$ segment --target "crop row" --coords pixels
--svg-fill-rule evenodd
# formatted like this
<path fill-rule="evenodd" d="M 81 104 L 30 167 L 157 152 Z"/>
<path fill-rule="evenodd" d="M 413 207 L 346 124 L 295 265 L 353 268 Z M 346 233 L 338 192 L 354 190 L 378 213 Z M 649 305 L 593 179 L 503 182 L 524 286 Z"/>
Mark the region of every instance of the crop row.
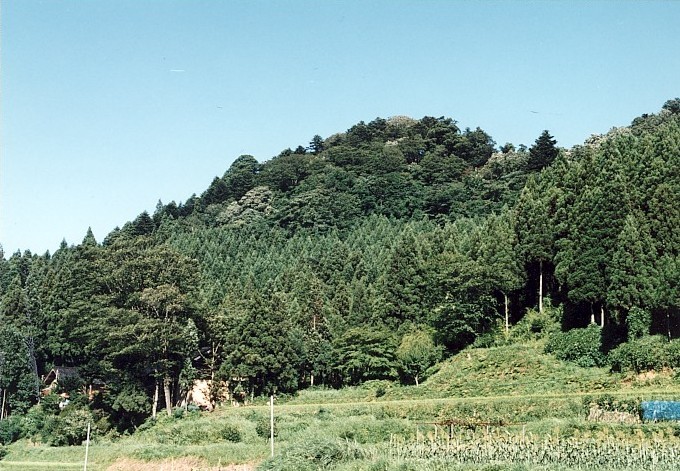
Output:
<path fill-rule="evenodd" d="M 466 464 L 510 463 L 534 466 L 554 466 L 558 465 L 576 469 L 588 470 L 641 468 L 645 469 L 666 470 L 676 469 L 680 459 L 680 446 L 657 442 L 640 442 L 636 443 L 610 438 L 604 441 L 591 439 L 563 438 L 549 438 L 539 439 L 529 436 L 493 434 L 475 434 L 407 442 L 395 439 L 390 441 L 390 457 L 400 459 L 439 459 Z"/>

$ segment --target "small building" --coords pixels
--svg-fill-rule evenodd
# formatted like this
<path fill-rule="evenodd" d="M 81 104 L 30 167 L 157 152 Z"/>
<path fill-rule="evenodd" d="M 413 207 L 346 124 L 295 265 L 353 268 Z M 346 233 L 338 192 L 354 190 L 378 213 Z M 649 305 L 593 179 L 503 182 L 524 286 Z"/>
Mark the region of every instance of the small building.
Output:
<path fill-rule="evenodd" d="M 59 384 L 82 382 L 77 367 L 67 367 L 61 366 L 59 367 L 55 367 L 46 375 L 42 378 L 44 387 L 41 391 L 41 395 L 45 396 L 50 394 L 57 388 Z"/>

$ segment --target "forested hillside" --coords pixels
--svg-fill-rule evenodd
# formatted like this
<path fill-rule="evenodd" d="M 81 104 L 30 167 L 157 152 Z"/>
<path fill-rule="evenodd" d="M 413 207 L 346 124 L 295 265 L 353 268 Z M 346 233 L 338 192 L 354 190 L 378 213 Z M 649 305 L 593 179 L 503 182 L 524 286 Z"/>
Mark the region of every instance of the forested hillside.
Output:
<path fill-rule="evenodd" d="M 153 216 L 145 212 L 97 242 L 90 230 L 78 246 L 65 243 L 53 254 L 18 253 L 0 257 L 0 386 L 5 414 L 23 414 L 39 399 L 40 377 L 55 366 L 77 366 L 82 384 L 107 384 L 88 406 L 103 428 L 131 429 L 158 409 L 175 405 L 195 378 L 221 379 L 244 396 L 292 392 L 315 385 L 338 387 L 380 378 L 416 384 L 435 362 L 476 342 L 480 345 L 502 341 L 505 330 L 534 308 L 538 324 L 545 306 L 555 306 L 564 332 L 555 334 L 547 346 L 558 356 L 581 364 L 640 369 L 678 365 L 680 348 L 672 340 L 680 335 L 680 99 L 668 101 L 660 112 L 636 118 L 629 127 L 615 129 L 571 149 L 561 149 L 547 130 L 529 147 L 497 144 L 482 128 L 461 130 L 452 119 L 427 117 L 418 120 L 402 117 L 361 122 L 349 130 L 290 149 L 263 163 L 248 155 L 241 156 L 202 193 L 179 203 L 158 204 Z M 631 362 L 632 352 L 649 352 L 649 361 Z M 596 350 L 578 350 L 584 342 Z"/>

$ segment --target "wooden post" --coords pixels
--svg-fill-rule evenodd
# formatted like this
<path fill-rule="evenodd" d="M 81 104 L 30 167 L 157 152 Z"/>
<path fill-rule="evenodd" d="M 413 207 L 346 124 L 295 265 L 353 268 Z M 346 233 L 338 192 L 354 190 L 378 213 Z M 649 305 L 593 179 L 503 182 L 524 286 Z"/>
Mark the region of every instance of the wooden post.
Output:
<path fill-rule="evenodd" d="M 85 454 L 84 467 L 84 471 L 87 471 L 88 457 L 89 448 L 90 440 L 91 425 L 89 421 L 88 423 L 87 432 L 86 445 Z"/>
<path fill-rule="evenodd" d="M 270 435 L 271 453 L 272 458 L 274 455 L 274 397 L 272 394 L 270 397 Z"/>

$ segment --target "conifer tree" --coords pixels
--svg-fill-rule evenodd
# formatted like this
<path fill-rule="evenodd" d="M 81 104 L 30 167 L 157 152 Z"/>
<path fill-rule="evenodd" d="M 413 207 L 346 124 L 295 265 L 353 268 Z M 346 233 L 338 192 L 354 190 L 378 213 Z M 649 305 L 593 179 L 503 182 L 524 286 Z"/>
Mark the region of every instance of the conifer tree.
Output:
<path fill-rule="evenodd" d="M 550 134 L 548 130 L 544 130 L 540 136 L 536 140 L 534 145 L 530 148 L 529 155 L 527 166 L 528 171 L 538 171 L 552 164 L 553 161 L 557 158 L 559 151 L 556 145 L 557 141 Z"/>
<path fill-rule="evenodd" d="M 656 268 L 657 264 L 655 247 L 649 231 L 647 223 L 643 216 L 633 214 L 629 214 L 624 221 L 623 227 L 617 239 L 616 248 L 611 259 L 608 270 L 610 282 L 607 294 L 607 300 L 610 305 L 628 311 L 634 307 L 652 309 L 656 307 L 657 301 L 657 287 L 659 280 L 659 275 Z"/>

